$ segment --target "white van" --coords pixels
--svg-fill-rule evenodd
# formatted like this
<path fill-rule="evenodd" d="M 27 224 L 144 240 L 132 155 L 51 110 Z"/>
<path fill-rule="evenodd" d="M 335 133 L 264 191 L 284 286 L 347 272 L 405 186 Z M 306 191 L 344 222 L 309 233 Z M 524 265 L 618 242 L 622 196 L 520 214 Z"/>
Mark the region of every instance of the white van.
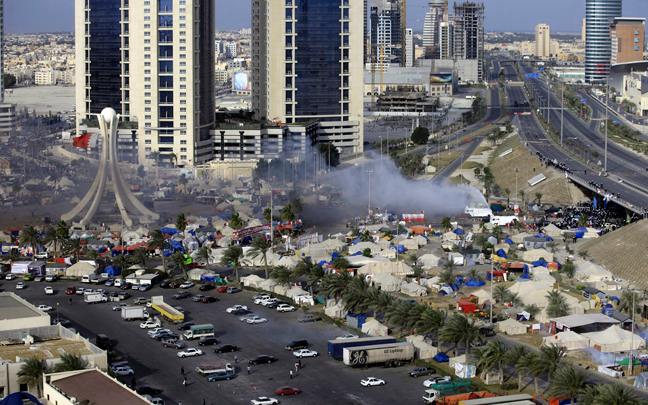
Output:
<path fill-rule="evenodd" d="M 98 277 L 94 274 L 89 274 L 87 275 L 83 275 L 81 281 L 83 283 L 89 283 L 94 282 L 97 278 Z"/>
<path fill-rule="evenodd" d="M 115 279 L 113 284 L 115 288 L 116 287 L 121 287 L 123 285 L 124 281 L 123 279 Z"/>

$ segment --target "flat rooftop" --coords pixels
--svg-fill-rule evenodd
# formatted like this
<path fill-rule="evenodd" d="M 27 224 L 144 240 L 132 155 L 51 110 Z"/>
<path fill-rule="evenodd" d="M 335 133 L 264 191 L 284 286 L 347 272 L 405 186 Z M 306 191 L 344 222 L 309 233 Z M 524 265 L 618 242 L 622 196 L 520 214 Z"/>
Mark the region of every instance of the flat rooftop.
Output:
<path fill-rule="evenodd" d="M 62 354 L 85 355 L 92 355 L 93 353 L 88 349 L 83 341 L 76 341 L 58 338 L 53 338 L 45 341 L 36 342 L 32 345 L 26 345 L 21 342 L 16 344 L 12 344 L 6 341 L 0 341 L 0 359 L 13 361 L 14 363 L 18 362 L 17 358 L 28 358 L 36 356 L 39 360 L 59 358 Z"/>
<path fill-rule="evenodd" d="M 69 398 L 74 397 L 80 403 L 86 400 L 95 405 L 104 405 L 125 404 L 123 405 L 150 404 L 145 400 L 104 374 L 96 370 L 92 370 L 56 380 L 50 382 L 50 385 L 57 387 Z"/>
<path fill-rule="evenodd" d="M 0 320 L 8 320 L 43 316 L 43 313 L 26 305 L 13 297 L 10 293 L 5 294 L 0 294 Z"/>

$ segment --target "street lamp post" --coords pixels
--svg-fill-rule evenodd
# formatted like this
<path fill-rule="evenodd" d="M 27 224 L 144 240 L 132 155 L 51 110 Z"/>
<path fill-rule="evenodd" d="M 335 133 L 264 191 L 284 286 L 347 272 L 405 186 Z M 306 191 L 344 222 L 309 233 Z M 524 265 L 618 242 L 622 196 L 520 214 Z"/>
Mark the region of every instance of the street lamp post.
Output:
<path fill-rule="evenodd" d="M 631 327 L 632 329 L 630 354 L 629 365 L 629 373 L 631 377 L 633 374 L 633 358 L 634 340 L 635 318 L 635 293 L 633 289 L 632 292 L 632 323 Z"/>
<path fill-rule="evenodd" d="M 562 88 L 561 107 L 561 124 L 560 141 L 560 145 L 562 148 L 563 144 L 563 137 L 564 117 L 564 83 L 563 81 Z"/>
<path fill-rule="evenodd" d="M 608 131 L 608 111 L 609 89 L 609 74 L 607 77 L 606 105 L 605 108 L 606 112 L 605 123 L 605 134 L 604 155 L 604 170 L 607 174 L 607 153 Z"/>
<path fill-rule="evenodd" d="M 379 136 L 380 140 L 380 159 L 381 167 L 382 169 L 383 153 L 383 145 L 382 136 Z"/>
<path fill-rule="evenodd" d="M 369 183 L 368 189 L 369 191 L 368 196 L 369 198 L 368 213 L 370 217 L 371 207 L 371 175 L 373 172 L 373 170 L 369 170 L 367 171 L 369 178 Z"/>

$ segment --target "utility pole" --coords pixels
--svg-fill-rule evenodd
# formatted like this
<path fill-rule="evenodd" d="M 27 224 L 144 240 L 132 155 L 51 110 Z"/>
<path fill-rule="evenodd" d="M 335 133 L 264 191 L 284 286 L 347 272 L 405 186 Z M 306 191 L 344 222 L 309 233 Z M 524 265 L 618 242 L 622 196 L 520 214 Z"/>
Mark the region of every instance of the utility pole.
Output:
<path fill-rule="evenodd" d="M 562 148 L 563 144 L 563 137 L 564 117 L 564 82 L 562 83 L 562 87 L 561 114 L 561 124 L 560 141 L 560 145 Z"/>
<path fill-rule="evenodd" d="M 608 74 L 606 82 L 607 82 L 606 99 L 606 103 L 605 107 L 606 111 L 605 124 L 605 130 L 604 161 L 604 170 L 607 174 L 607 153 L 608 131 L 608 111 L 609 89 L 609 74 Z"/>
<path fill-rule="evenodd" d="M 632 325 L 632 329 L 630 354 L 629 365 L 629 373 L 631 377 L 633 374 L 633 358 L 634 340 L 635 318 L 635 293 L 633 289 L 632 292 Z"/>
<path fill-rule="evenodd" d="M 373 170 L 369 170 L 367 171 L 369 178 L 369 187 L 368 189 L 369 191 L 368 196 L 369 198 L 368 213 L 370 217 L 371 207 L 371 175 L 373 172 Z"/>

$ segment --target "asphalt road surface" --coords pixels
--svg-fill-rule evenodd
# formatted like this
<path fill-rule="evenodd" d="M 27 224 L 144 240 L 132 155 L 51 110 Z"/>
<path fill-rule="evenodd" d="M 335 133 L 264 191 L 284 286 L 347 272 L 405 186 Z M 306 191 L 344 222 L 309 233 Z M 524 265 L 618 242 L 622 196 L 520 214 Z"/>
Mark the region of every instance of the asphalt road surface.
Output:
<path fill-rule="evenodd" d="M 68 303 L 69 296 L 63 295 L 66 286 L 88 287 L 88 284 L 66 281 L 47 283 L 28 282 L 25 290 L 15 290 L 16 281 L 2 280 L 0 289 L 14 292 L 35 305 L 45 304 L 53 307 L 52 318 L 56 318 L 57 308 L 61 318 L 70 319 L 73 327 L 82 335 L 91 339 L 101 333 L 110 337 L 118 353 L 126 356 L 135 373 L 137 386 L 151 386 L 165 390 L 162 396 L 166 403 L 200 404 L 204 397 L 207 404 L 221 403 L 248 404 L 251 399 L 264 395 L 275 397 L 274 390 L 282 385 L 291 385 L 303 391 L 298 396 L 281 398 L 283 404 L 320 404 L 324 403 L 353 404 L 420 403 L 424 391 L 423 382 L 426 378 L 411 378 L 406 374 L 413 366 L 394 368 L 373 367 L 368 369 L 353 369 L 327 356 L 327 341 L 348 331 L 323 322 L 301 324 L 296 321 L 304 312 L 279 313 L 275 310 L 252 304 L 252 293 L 222 294 L 214 291 L 201 292 L 195 287 L 189 289 L 192 295 L 200 293 L 218 297 L 220 302 L 205 304 L 188 299 L 174 300 L 170 298 L 177 290 L 164 290 L 157 287 L 147 292 L 132 291 L 133 297 L 125 301 L 130 303 L 133 298 L 161 295 L 173 305 L 180 305 L 186 312 L 187 319 L 199 323 L 211 323 L 216 326 L 218 343 L 235 344 L 241 348 L 237 354 L 239 362 L 236 366 L 237 377 L 229 381 L 209 382 L 194 371 L 196 366 L 224 359 L 234 364 L 234 353 L 216 354 L 209 348 L 201 348 L 207 353 L 201 357 L 178 358 L 174 349 L 163 347 L 161 343 L 150 339 L 145 330 L 139 328 L 139 322 L 123 322 L 118 311 L 112 311 L 113 303 L 90 305 L 84 303 L 81 295 L 72 295 L 73 305 Z M 291 340 L 306 339 L 312 344 L 309 348 L 320 352 L 320 357 L 302 359 L 302 368 L 291 381 L 289 374 L 297 359 L 283 347 Z M 235 304 L 243 304 L 260 316 L 268 319 L 267 323 L 252 325 L 239 321 L 239 317 L 226 313 L 225 309 Z M 253 366 L 251 376 L 246 373 L 247 359 L 261 354 L 268 354 L 278 358 L 278 362 Z M 360 385 L 360 380 L 369 376 L 385 379 L 386 386 L 365 388 Z M 43 290 L 46 285 L 52 285 L 57 294 L 46 296 Z M 181 366 L 186 369 L 189 385 L 185 387 L 180 372 Z M 190 341 L 188 347 L 199 347 L 196 341 Z M 176 332 L 176 325 L 162 324 Z M 130 385 L 132 377 L 121 377 Z M 103 286 L 109 291 L 118 289 Z"/>

